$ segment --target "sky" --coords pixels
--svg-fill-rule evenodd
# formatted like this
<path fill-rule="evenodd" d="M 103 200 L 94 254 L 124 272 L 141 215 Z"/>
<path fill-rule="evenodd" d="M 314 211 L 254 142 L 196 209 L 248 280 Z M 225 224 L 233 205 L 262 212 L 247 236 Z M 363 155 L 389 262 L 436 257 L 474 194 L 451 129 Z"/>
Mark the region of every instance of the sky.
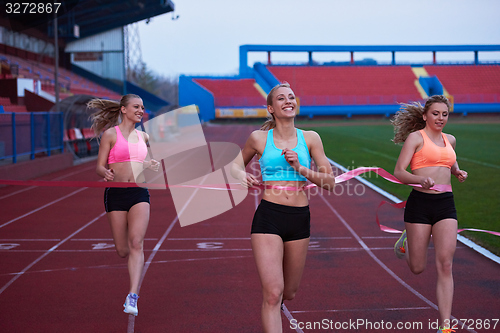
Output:
<path fill-rule="evenodd" d="M 250 0 L 173 0 L 176 12 L 153 17 L 147 25 L 145 20 L 138 23 L 143 60 L 152 71 L 167 77 L 173 78 L 179 75 L 237 75 L 239 66 L 239 46 L 247 44 L 300 45 L 435 45 L 500 44 L 500 0 Z M 272 53 L 272 62 L 303 62 L 307 60 L 307 53 Z M 419 61 L 431 61 L 433 55 L 429 53 L 396 53 L 396 62 Z M 473 61 L 473 52 L 460 53 L 437 53 L 437 61 Z M 313 61 L 349 61 L 351 56 L 347 53 L 313 53 Z M 370 58 L 383 62 L 390 62 L 391 53 L 355 53 L 355 60 Z M 267 53 L 249 53 L 249 66 L 258 61 L 267 62 Z M 500 52 L 479 53 L 479 60 L 500 61 Z"/>

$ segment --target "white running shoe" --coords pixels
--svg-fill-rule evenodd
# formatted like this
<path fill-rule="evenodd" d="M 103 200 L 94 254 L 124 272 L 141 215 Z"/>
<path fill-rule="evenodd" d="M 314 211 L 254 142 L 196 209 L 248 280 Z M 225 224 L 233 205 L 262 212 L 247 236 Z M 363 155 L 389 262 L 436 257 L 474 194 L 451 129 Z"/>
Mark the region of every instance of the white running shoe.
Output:
<path fill-rule="evenodd" d="M 134 293 L 135 294 L 128 294 L 126 298 L 126 300 L 124 304 L 124 312 L 132 315 L 137 316 L 138 314 L 137 302 L 139 297 L 138 295 Z"/>

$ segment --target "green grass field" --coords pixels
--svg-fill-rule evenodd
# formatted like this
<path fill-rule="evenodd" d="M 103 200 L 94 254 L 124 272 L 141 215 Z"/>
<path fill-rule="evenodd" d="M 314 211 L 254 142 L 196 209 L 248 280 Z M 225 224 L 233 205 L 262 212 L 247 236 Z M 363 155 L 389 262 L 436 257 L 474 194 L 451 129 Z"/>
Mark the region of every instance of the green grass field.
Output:
<path fill-rule="evenodd" d="M 468 172 L 468 179 L 463 183 L 459 183 L 456 178 L 452 175 L 452 183 L 458 214 L 459 228 L 473 228 L 500 231 L 500 124 L 497 119 L 493 122 L 487 123 L 474 123 L 465 119 L 456 118 L 449 121 L 444 131 L 455 136 L 457 140 L 456 152 L 460 168 Z M 392 174 L 401 146 L 392 143 L 393 129 L 388 120 L 367 120 L 369 121 L 342 120 L 336 121 L 326 120 L 316 127 L 312 122 L 304 121 L 298 121 L 296 126 L 303 129 L 310 129 L 319 133 L 321 137 L 328 157 L 347 168 L 351 169 L 361 166 L 375 166 L 383 168 Z M 405 201 L 411 189 L 409 186 L 394 184 L 387 181 L 373 173 L 364 176 L 376 185 Z M 500 256 L 500 237 L 484 233 L 466 231 L 461 234 Z"/>

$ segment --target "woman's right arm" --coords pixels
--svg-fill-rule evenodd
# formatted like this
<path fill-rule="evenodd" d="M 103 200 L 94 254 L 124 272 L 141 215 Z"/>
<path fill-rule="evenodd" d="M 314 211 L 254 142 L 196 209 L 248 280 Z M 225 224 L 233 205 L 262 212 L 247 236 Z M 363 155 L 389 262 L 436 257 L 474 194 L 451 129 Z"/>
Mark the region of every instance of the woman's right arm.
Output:
<path fill-rule="evenodd" d="M 107 168 L 107 161 L 109 153 L 111 149 L 112 144 L 115 139 L 115 135 L 110 131 L 112 130 L 108 130 L 103 133 L 100 143 L 97 161 L 96 173 L 101 177 L 102 177 L 107 181 L 112 181 L 114 178 L 114 171 Z"/>
<path fill-rule="evenodd" d="M 257 148 L 259 141 L 259 133 L 263 131 L 255 131 L 250 135 L 245 144 L 245 145 L 240 154 L 233 162 L 231 173 L 233 177 L 241 181 L 242 185 L 246 187 L 250 187 L 256 185 L 260 183 L 256 177 L 252 174 L 245 171 L 247 165 L 258 152 Z"/>
<path fill-rule="evenodd" d="M 407 168 L 410 163 L 413 156 L 419 146 L 423 144 L 423 139 L 421 135 L 417 132 L 412 132 L 405 141 L 402 148 L 397 162 L 395 168 L 394 172 L 394 176 L 402 182 L 406 184 L 420 184 L 423 188 L 428 189 L 434 185 L 434 181 L 431 177 L 426 177 L 413 174 L 407 171 Z"/>

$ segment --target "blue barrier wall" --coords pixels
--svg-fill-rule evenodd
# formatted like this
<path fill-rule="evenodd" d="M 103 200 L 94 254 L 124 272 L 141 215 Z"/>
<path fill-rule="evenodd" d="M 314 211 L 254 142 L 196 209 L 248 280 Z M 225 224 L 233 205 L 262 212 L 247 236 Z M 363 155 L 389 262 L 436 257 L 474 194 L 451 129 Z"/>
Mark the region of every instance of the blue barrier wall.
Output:
<path fill-rule="evenodd" d="M 185 106 L 193 104 L 198 105 L 200 112 L 200 119 L 203 121 L 207 121 L 211 120 L 215 118 L 215 106 L 214 98 L 213 94 L 201 86 L 194 82 L 192 77 L 181 75 L 179 78 L 179 106 Z"/>
<path fill-rule="evenodd" d="M 28 155 L 34 160 L 36 154 L 43 153 L 49 156 L 55 151 L 63 151 L 64 146 L 63 141 L 63 112 L 20 112 L 18 113 L 0 113 L 0 160 L 7 159 L 12 159 L 12 163 L 17 163 L 18 157 Z"/>

